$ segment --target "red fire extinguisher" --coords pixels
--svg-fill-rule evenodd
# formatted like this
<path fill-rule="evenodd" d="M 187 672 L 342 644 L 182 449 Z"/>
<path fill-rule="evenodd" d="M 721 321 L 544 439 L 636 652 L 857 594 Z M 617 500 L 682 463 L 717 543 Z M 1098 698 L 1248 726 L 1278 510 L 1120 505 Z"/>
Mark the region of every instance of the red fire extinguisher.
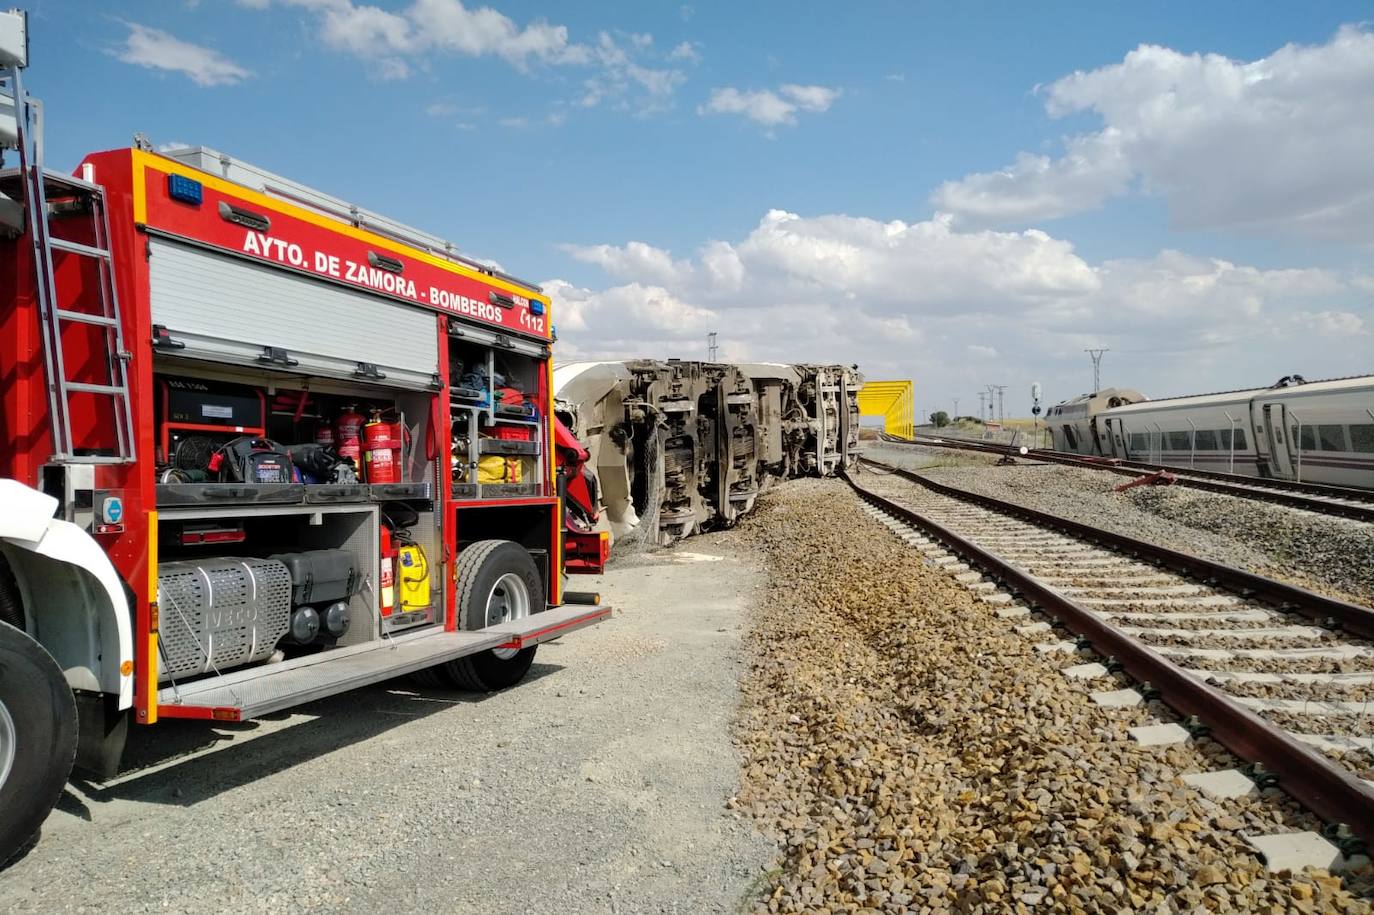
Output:
<path fill-rule="evenodd" d="M 333 438 L 339 457 L 351 460 L 360 474 L 362 469 L 361 452 L 361 432 L 365 419 L 362 414 L 358 413 L 353 405 L 349 405 L 336 419 L 333 434 Z"/>
<path fill-rule="evenodd" d="M 394 483 L 400 481 L 401 447 L 401 424 L 385 422 L 381 419 L 381 411 L 374 410 L 371 419 L 363 428 L 363 443 L 366 478 L 368 483 Z"/>
<path fill-rule="evenodd" d="M 385 523 L 380 526 L 380 587 L 379 601 L 382 618 L 389 617 L 395 610 L 396 596 L 395 577 L 397 560 L 399 552 L 394 540 L 390 527 Z"/>

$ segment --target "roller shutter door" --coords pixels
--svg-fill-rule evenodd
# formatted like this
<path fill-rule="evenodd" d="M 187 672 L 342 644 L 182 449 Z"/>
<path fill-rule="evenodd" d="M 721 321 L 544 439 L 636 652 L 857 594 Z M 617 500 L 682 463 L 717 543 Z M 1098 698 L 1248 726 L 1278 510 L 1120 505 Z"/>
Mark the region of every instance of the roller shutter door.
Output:
<path fill-rule="evenodd" d="M 243 365 L 259 365 L 266 348 L 278 348 L 297 363 L 289 370 L 315 376 L 350 379 L 359 377 L 359 363 L 371 364 L 386 377 L 383 384 L 408 389 L 427 388 L 438 370 L 438 325 L 432 312 L 284 270 L 166 240 L 150 239 L 150 297 L 153 324 L 164 326 L 174 340 L 185 345 L 177 355 Z"/>

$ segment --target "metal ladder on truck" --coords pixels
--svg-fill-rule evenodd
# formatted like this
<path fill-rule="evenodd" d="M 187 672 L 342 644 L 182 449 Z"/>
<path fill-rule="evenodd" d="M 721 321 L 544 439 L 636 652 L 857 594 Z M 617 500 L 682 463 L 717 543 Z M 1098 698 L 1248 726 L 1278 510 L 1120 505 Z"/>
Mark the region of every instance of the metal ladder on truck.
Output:
<path fill-rule="evenodd" d="M 124 346 L 120 311 L 115 286 L 107 207 L 103 187 L 42 168 L 41 106 L 24 93 L 21 72 L 27 64 L 27 37 L 22 12 L 0 13 L 0 76 L 9 97 L 0 92 L 0 149 L 18 149 L 19 169 L 0 171 L 0 199 L 1 216 L 0 229 L 30 236 L 35 269 L 34 286 L 39 310 L 55 462 L 88 463 L 132 463 L 136 458 L 128 365 L 131 355 Z M 76 324 L 97 327 L 105 345 L 103 373 L 94 381 L 71 381 L 64 356 L 64 329 Z M 73 394 L 89 395 L 107 403 L 114 423 L 113 447 L 78 448 L 73 433 Z M 95 308 L 75 308 L 75 302 L 60 302 L 54 267 L 54 253 L 86 260 L 96 267 Z M 90 244 L 53 236 L 51 220 L 56 211 L 88 215 Z M 25 211 L 20 219 L 16 204 Z"/>

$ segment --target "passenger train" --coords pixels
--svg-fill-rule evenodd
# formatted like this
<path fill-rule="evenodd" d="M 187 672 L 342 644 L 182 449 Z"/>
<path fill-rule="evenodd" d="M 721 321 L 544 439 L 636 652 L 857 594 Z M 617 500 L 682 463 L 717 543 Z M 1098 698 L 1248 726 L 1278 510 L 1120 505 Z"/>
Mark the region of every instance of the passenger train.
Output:
<path fill-rule="evenodd" d="M 1133 390 L 1113 388 L 1073 398 L 1050 408 L 1046 417 L 1055 450 L 1234 473 L 1240 475 L 1374 489 L 1374 375 L 1307 382 L 1299 375 L 1289 375 L 1267 388 L 1150 400 Z"/>

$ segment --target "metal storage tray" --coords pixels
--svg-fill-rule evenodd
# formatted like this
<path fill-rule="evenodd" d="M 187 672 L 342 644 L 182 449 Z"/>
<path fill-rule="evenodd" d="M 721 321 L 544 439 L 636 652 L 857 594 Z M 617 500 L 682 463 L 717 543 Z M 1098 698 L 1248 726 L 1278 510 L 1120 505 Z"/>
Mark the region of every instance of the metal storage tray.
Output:
<path fill-rule="evenodd" d="M 484 438 L 479 441 L 479 449 L 481 454 L 530 455 L 538 455 L 540 451 L 540 444 L 536 441 L 531 441 L 507 439 Z"/>
<path fill-rule="evenodd" d="M 476 499 L 478 496 L 478 484 L 474 483 L 453 483 L 452 488 L 452 494 L 454 499 Z"/>
<path fill-rule="evenodd" d="M 181 506 L 199 506 L 215 504 L 296 504 L 305 501 L 305 487 L 302 483 L 276 484 L 206 483 L 184 483 L 158 484 L 156 490 L 158 507 Z"/>
<path fill-rule="evenodd" d="M 428 482 L 418 483 L 379 483 L 369 484 L 370 496 L 371 500 L 379 502 L 386 501 L 430 498 L 430 486 Z"/>
<path fill-rule="evenodd" d="M 364 502 L 369 501 L 369 487 L 364 484 L 307 484 L 305 488 L 305 502 L 312 503 Z"/>
<path fill-rule="evenodd" d="M 502 483 L 480 484 L 481 498 L 506 498 L 536 496 L 540 495 L 540 484 L 536 482 L 529 483 Z"/>

